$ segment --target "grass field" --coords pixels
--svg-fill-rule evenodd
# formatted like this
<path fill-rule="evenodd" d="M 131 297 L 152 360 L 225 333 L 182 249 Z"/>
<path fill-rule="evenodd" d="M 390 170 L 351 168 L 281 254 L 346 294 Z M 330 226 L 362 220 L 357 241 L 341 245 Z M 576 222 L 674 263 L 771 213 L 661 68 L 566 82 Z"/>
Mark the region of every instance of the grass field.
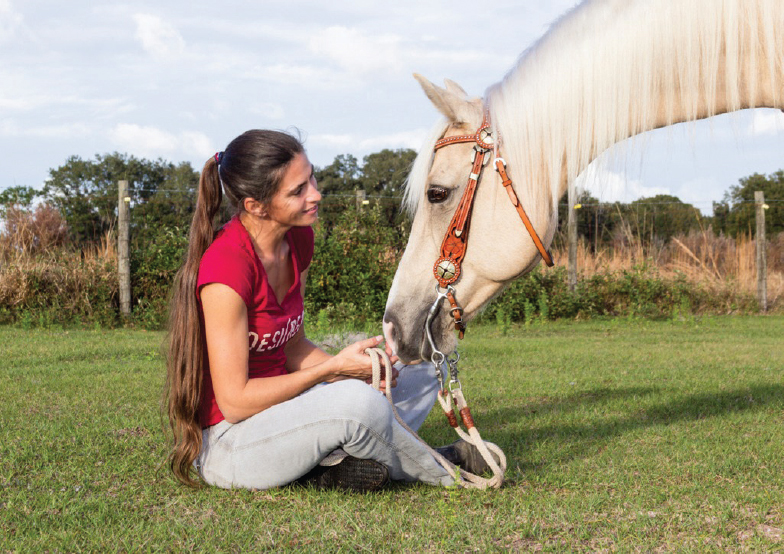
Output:
<path fill-rule="evenodd" d="M 429 551 L 784 551 L 784 317 L 726 317 L 667 322 L 612 320 L 513 327 L 506 337 L 492 326 L 470 328 L 462 347 L 463 385 L 482 434 L 502 446 L 509 457 L 508 484 L 500 491 L 481 492 L 398 484 L 378 494 L 357 495 L 292 487 L 262 492 L 186 489 L 175 484 L 165 470 L 156 471 L 167 450 L 158 407 L 162 385 L 161 334 L 136 331 L 26 330 L 0 326 L 0 551 L 165 550 Z M 434 445 L 454 440 L 441 415 L 434 411 L 421 432 Z"/>

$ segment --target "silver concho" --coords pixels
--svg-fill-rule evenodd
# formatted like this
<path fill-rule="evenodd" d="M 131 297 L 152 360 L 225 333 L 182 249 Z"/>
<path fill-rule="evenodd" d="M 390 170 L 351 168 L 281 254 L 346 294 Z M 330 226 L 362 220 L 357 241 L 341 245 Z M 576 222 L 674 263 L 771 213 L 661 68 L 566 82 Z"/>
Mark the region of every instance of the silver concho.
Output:
<path fill-rule="evenodd" d="M 445 281 L 447 281 L 454 278 L 456 274 L 457 269 L 454 263 L 446 259 L 437 264 L 436 270 L 437 276 Z"/>
<path fill-rule="evenodd" d="M 492 131 L 490 127 L 482 127 L 477 134 L 476 140 L 480 147 L 489 150 L 493 148 L 494 140 L 492 135 Z"/>

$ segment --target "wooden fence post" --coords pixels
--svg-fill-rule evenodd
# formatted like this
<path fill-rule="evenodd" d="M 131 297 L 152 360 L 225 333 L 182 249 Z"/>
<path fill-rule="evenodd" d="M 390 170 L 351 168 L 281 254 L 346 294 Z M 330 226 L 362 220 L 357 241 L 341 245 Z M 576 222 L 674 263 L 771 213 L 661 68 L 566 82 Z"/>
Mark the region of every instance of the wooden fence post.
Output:
<path fill-rule="evenodd" d="M 120 303 L 120 309 L 121 315 L 125 318 L 130 317 L 131 313 L 131 296 L 130 273 L 129 245 L 130 229 L 130 199 L 127 180 L 120 180 L 118 183 L 118 268 Z"/>
<path fill-rule="evenodd" d="M 363 189 L 357 189 L 356 192 L 356 206 L 358 212 L 363 210 L 364 205 L 368 204 L 368 201 L 366 199 L 366 191 Z"/>
<path fill-rule="evenodd" d="M 760 309 L 763 313 L 767 311 L 767 255 L 765 225 L 765 210 L 766 208 L 763 191 L 755 191 L 756 223 L 756 256 L 757 278 L 757 292 Z"/>
<path fill-rule="evenodd" d="M 570 183 L 568 191 L 568 286 L 571 291 L 575 291 L 577 280 L 577 216 L 575 203 L 576 199 L 576 194 L 573 183 Z"/>

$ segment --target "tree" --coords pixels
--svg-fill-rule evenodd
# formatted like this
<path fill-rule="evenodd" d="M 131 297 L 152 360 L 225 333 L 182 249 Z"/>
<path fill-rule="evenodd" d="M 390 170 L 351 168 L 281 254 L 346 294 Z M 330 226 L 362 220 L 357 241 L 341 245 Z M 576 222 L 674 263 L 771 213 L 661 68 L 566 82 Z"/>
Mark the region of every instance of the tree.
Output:
<path fill-rule="evenodd" d="M 643 198 L 632 202 L 629 207 L 629 213 L 634 221 L 639 235 L 644 238 L 649 238 L 652 243 L 656 240 L 667 242 L 674 236 L 688 233 L 692 228 L 699 227 L 703 218 L 698 209 L 691 205 L 683 202 L 675 196 L 662 194 L 649 198 Z"/>
<path fill-rule="evenodd" d="M 575 204 L 580 206 L 576 211 L 578 237 L 583 237 L 590 247 L 598 247 L 607 225 L 607 210 L 601 206 L 598 199 L 594 197 L 586 190 L 579 190 Z M 567 232 L 568 224 L 568 203 L 561 202 L 558 208 L 558 218 L 559 226 L 555 241 L 556 247 L 566 247 L 568 240 Z"/>
<path fill-rule="evenodd" d="M 195 208 L 198 192 L 199 175 L 188 162 L 183 162 L 177 165 L 167 163 L 164 168 L 163 179 L 155 188 L 154 193 L 133 207 L 132 222 L 134 239 L 145 243 L 149 238 L 157 235 L 162 228 L 179 228 L 186 237 Z M 224 196 L 222 207 L 226 206 L 227 202 Z"/>
<path fill-rule="evenodd" d="M 755 174 L 739 180 L 739 185 L 732 186 L 725 194 L 721 203 L 714 203 L 714 229 L 735 237 L 744 233 L 753 234 L 755 227 L 755 202 L 754 195 L 755 191 L 763 191 L 769 208 L 766 214 L 766 233 L 770 235 L 784 231 L 784 175 L 784 170 L 780 170 L 769 176 Z"/>
<path fill-rule="evenodd" d="M 350 154 L 342 154 L 335 157 L 331 164 L 323 168 L 316 168 L 315 175 L 320 188 L 323 194 L 348 194 L 358 189 L 360 183 L 359 179 L 360 171 L 357 158 Z"/>
<path fill-rule="evenodd" d="M 406 180 L 417 153 L 411 149 L 399 149 L 395 150 L 386 149 L 365 156 L 363 160 L 361 183 L 365 191 L 369 193 L 382 194 L 402 198 Z"/>
<path fill-rule="evenodd" d="M 411 149 L 399 149 L 395 150 L 385 149 L 379 152 L 370 154 L 364 157 L 361 178 L 361 186 L 368 194 L 381 197 L 371 201 L 381 205 L 385 221 L 391 228 L 407 221 L 407 215 L 401 211 L 400 206 L 405 189 L 405 185 L 417 152 Z"/>
<path fill-rule="evenodd" d="M 117 181 L 122 180 L 129 181 L 134 226 L 149 225 L 151 220 L 157 224 L 173 219 L 178 222 L 187 224 L 195 202 L 194 192 L 198 182 L 198 176 L 188 163 L 176 165 L 159 159 L 152 161 L 118 153 L 96 156 L 94 160 L 84 160 L 77 156 L 69 157 L 63 166 L 50 170 L 50 177 L 45 186 L 42 194 L 45 199 L 58 209 L 68 224 L 72 237 L 77 244 L 96 242 L 115 226 L 118 195 Z"/>
<path fill-rule="evenodd" d="M 0 191 L 0 218 L 5 219 L 9 208 L 15 208 L 27 211 L 31 211 L 36 197 L 41 193 L 32 187 L 24 186 L 13 186 Z"/>

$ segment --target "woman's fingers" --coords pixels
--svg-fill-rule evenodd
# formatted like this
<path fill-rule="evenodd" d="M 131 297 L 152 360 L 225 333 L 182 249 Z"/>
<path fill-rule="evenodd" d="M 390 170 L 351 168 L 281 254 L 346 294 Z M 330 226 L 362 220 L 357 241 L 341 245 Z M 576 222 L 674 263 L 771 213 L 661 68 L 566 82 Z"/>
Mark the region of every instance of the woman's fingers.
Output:
<path fill-rule="evenodd" d="M 337 355 L 344 360 L 343 370 L 345 374 L 356 378 L 360 378 L 370 382 L 370 380 L 367 376 L 371 370 L 372 366 L 371 358 L 364 352 L 370 348 L 376 348 L 382 343 L 384 339 L 382 335 L 378 335 L 357 342 L 347 347 Z M 385 350 L 390 357 L 391 364 L 398 362 L 398 357 L 391 354 L 390 346 L 386 346 Z M 393 376 L 392 387 L 396 386 L 397 371 L 393 366 Z M 382 378 L 386 377 L 382 373 Z"/>
<path fill-rule="evenodd" d="M 370 348 L 374 348 L 378 346 L 383 340 L 383 336 L 379 335 L 380 336 L 371 337 L 358 342 L 353 345 L 358 348 L 360 352 L 364 352 L 365 349 Z"/>
<path fill-rule="evenodd" d="M 387 381 L 385 380 L 381 380 L 379 384 L 379 390 L 383 392 L 386 392 L 387 385 Z M 397 381 L 398 380 L 394 379 L 391 382 L 391 387 L 394 388 L 397 386 Z M 373 384 L 370 382 L 368 382 L 368 384 Z"/>

